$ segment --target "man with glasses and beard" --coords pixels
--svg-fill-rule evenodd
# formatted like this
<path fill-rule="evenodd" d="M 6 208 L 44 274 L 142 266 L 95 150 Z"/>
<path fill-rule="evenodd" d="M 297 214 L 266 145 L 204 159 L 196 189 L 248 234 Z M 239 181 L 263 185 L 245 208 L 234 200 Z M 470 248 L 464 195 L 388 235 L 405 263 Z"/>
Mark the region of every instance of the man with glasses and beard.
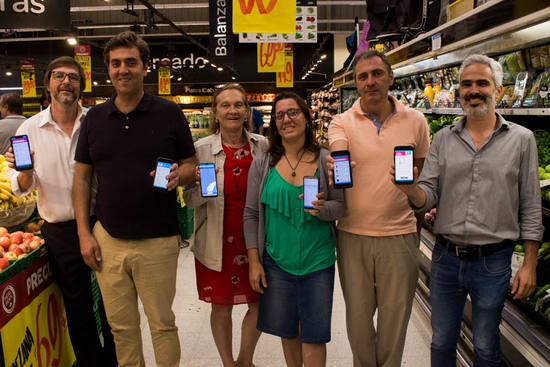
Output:
<path fill-rule="evenodd" d="M 19 197 L 27 195 L 36 188 L 38 192 L 38 212 L 45 221 L 42 230 L 54 277 L 62 291 L 71 341 L 79 366 L 101 367 L 117 365 L 113 338 L 106 320 L 101 300 L 99 300 L 98 311 L 102 317 L 102 330 L 103 340 L 100 340 L 94 315 L 91 282 L 91 269 L 85 264 L 81 255 L 71 194 L 75 162 L 74 157 L 81 124 L 88 110 L 80 106 L 78 100 L 85 85 L 85 75 L 81 66 L 72 57 L 64 56 L 52 60 L 45 71 L 44 84 L 51 97 L 51 103 L 48 108 L 25 121 L 17 131 L 16 135 L 28 135 L 35 168 L 21 171 L 14 171 L 14 158 L 11 148 L 5 155 L 10 167 L 9 176 L 14 194 Z M 90 221 L 94 222 L 96 217 L 89 217 Z"/>
<path fill-rule="evenodd" d="M 470 295 L 472 306 L 472 325 L 476 366 L 500 366 L 499 322 L 511 277 L 511 258 L 515 242 L 520 239 L 525 243 L 525 261 L 513 279 L 511 291 L 515 299 L 527 297 L 533 292 L 536 282 L 537 250 L 543 234 L 537 148 L 533 133 L 529 130 L 506 120 L 495 111 L 496 96 L 502 89 L 503 72 L 499 63 L 483 55 L 472 55 L 465 59 L 459 71 L 459 93 L 465 116 L 455 124 L 435 134 L 418 181 L 411 185 L 396 185 L 407 195 L 414 209 L 424 210 L 437 207 L 434 229 L 437 239 L 433 252 L 430 277 L 431 321 L 433 332 L 431 347 L 431 366 L 454 366 L 456 362 L 456 348 L 466 296 Z"/>

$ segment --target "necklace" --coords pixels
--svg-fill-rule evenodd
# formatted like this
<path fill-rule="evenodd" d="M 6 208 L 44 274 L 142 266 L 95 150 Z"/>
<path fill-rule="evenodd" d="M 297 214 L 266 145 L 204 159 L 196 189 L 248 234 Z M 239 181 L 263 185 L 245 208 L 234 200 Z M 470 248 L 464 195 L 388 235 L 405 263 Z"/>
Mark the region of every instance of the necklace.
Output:
<path fill-rule="evenodd" d="M 292 171 L 291 174 L 294 178 L 296 175 L 296 169 L 301 161 L 303 156 L 305 152 L 306 151 L 302 151 L 302 153 L 299 158 L 297 164 L 296 162 L 296 166 L 293 167 L 290 162 L 287 156 L 286 157 L 286 153 L 284 153 L 284 156 Z"/>

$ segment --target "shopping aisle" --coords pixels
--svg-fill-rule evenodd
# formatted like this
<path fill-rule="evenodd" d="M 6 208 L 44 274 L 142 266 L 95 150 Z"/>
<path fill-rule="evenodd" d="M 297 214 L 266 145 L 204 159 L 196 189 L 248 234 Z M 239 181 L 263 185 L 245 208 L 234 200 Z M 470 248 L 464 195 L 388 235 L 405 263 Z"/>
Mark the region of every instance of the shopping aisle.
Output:
<path fill-rule="evenodd" d="M 182 349 L 181 367 L 215 367 L 222 366 L 211 334 L 209 321 L 210 305 L 198 300 L 196 291 L 194 265 L 194 257 L 188 248 L 181 250 L 179 258 L 177 291 L 174 306 Z M 345 307 L 338 279 L 336 279 L 332 322 L 332 340 L 327 346 L 327 366 L 331 367 L 346 366 L 352 366 L 352 358 L 346 335 L 345 322 Z M 423 367 L 429 365 L 429 345 L 430 331 L 423 321 L 415 304 L 409 325 L 402 366 Z M 256 350 L 254 362 L 259 367 L 285 367 L 284 359 L 279 339 L 270 335 L 262 334 Z M 149 330 L 142 308 L 140 306 L 142 331 L 146 364 L 150 367 L 155 366 L 154 357 Z M 239 325 L 246 310 L 246 305 L 234 306 L 234 325 Z M 240 335 L 239 327 L 234 327 L 234 351 L 237 352 Z"/>

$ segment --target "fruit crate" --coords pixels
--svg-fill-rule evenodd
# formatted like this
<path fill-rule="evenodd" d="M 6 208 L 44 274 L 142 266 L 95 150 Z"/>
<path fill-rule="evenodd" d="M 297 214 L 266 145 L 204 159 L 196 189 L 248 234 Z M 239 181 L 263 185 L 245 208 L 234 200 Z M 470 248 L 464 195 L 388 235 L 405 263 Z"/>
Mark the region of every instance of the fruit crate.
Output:
<path fill-rule="evenodd" d="M 0 284 L 1 284 L 13 277 L 16 274 L 27 267 L 39 257 L 45 256 L 46 250 L 45 245 L 43 244 L 31 252 L 26 256 L 18 260 L 14 261 L 10 261 L 10 266 L 9 266 L 0 272 Z"/>

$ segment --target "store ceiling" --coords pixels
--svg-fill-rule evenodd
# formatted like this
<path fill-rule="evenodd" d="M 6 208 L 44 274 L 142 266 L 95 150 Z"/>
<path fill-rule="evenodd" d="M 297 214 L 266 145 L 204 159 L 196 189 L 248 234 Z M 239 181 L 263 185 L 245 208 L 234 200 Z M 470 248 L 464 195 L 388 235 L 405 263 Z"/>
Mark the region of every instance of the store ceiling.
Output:
<path fill-rule="evenodd" d="M 144 36 L 165 36 L 181 34 L 180 30 L 190 35 L 204 35 L 209 33 L 208 6 L 210 2 L 198 0 L 134 0 L 130 1 L 122 0 L 70 0 L 70 11 L 73 34 L 82 39 L 104 39 L 132 27 Z M 354 29 L 355 17 L 358 17 L 361 23 L 366 19 L 366 0 L 351 1 L 347 0 L 336 0 L 326 1 L 318 0 L 317 4 L 318 8 L 318 32 L 350 34 Z M 12 31 L 6 31 L 0 34 L 0 41 L 4 42 L 54 38 L 66 36 L 71 32 L 64 33 L 28 28 Z M 146 7 L 147 3 L 151 5 L 159 12 L 181 29 L 176 29 L 158 15 L 151 17 L 152 12 Z M 127 8 L 132 8 L 132 2 L 135 16 L 122 11 Z"/>

